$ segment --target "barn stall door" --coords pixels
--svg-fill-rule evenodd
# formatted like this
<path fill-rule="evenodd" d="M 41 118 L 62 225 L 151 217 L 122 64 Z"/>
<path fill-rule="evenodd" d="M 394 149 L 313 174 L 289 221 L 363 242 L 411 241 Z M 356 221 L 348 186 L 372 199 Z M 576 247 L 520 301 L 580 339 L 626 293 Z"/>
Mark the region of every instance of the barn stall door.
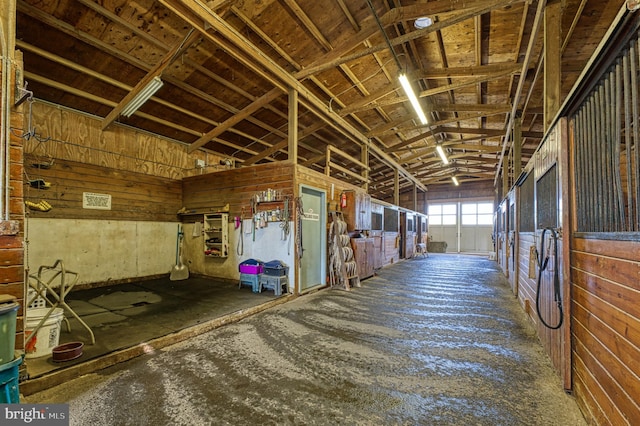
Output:
<path fill-rule="evenodd" d="M 568 241 L 563 239 L 564 229 L 568 225 L 566 216 L 567 212 L 562 207 L 568 205 L 565 179 L 567 174 L 566 151 L 560 148 L 567 145 L 567 119 L 561 119 L 548 133 L 544 141 L 532 159 L 534 165 L 535 193 L 535 227 L 534 240 L 538 253 L 539 260 L 535 266 L 535 279 L 529 281 L 533 295 L 535 295 L 533 314 L 536 320 L 539 337 L 549 356 L 554 367 L 563 380 L 565 388 L 571 388 L 571 335 L 569 313 L 571 304 L 569 275 L 565 269 L 568 253 Z"/>

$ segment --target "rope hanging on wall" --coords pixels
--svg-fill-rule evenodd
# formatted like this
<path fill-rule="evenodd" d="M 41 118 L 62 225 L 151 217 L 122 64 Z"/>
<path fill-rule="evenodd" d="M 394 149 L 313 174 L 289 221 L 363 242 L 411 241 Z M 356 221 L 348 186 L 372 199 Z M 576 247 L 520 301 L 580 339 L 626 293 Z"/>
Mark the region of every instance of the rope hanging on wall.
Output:
<path fill-rule="evenodd" d="M 304 250 L 303 246 L 302 223 L 302 219 L 305 215 L 302 200 L 300 196 L 295 199 L 296 213 L 296 255 L 299 261 L 302 259 Z"/>

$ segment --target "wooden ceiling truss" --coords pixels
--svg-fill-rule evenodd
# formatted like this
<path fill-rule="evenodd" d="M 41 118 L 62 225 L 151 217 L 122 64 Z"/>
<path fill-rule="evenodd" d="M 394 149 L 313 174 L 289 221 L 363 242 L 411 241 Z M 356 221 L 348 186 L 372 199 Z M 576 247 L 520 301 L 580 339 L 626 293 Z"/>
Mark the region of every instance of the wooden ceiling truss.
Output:
<path fill-rule="evenodd" d="M 364 0 L 264 0 L 258 3 L 235 0 L 143 0 L 121 3 L 92 0 L 53 2 L 17 0 L 17 48 L 25 53 L 25 77 L 37 98 L 101 117 L 104 132 L 121 123 L 185 143 L 190 151 L 205 149 L 233 159 L 237 167 L 287 159 L 367 188 L 376 198 L 391 199 L 401 191 L 427 190 L 428 185 L 447 184 L 454 173 L 462 183 L 497 180 L 517 141 L 525 163 L 540 142 L 553 107 L 546 104 L 541 81 L 545 76 L 543 24 L 545 11 L 552 7 L 555 15 L 546 17 L 562 40 L 555 49 L 558 59 L 553 72 L 560 99 L 567 94 L 624 1 L 584 0 L 370 0 L 381 25 Z M 421 126 L 397 79 L 399 73 L 407 73 L 431 122 Z M 161 78 L 165 85 L 131 117 L 122 116 L 123 109 L 152 79 Z M 435 152 L 435 143 L 442 143 L 451 162 L 445 167 Z M 428 15 L 434 23 L 425 29 L 414 28 L 415 19 Z M 514 117 L 519 117 L 520 138 L 513 137 Z"/>

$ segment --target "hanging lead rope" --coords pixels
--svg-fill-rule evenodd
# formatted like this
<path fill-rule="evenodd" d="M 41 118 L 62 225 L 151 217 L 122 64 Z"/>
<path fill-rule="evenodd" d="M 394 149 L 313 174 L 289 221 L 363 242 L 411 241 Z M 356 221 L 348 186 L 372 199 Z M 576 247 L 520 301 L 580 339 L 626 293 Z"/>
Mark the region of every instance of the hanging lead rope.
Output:
<path fill-rule="evenodd" d="M 239 223 L 237 226 L 238 229 L 240 234 L 238 240 L 236 251 L 239 256 L 242 256 L 244 251 L 244 229 L 243 231 L 244 225 L 243 226 L 244 221 L 244 217 L 245 215 L 244 208 L 242 208 Z"/>
<path fill-rule="evenodd" d="M 537 282 L 536 307 L 537 315 L 544 326 L 553 330 L 558 329 L 563 325 L 563 316 L 564 318 L 559 275 L 558 266 L 558 255 L 557 251 L 558 245 L 558 236 L 554 228 L 544 228 L 542 232 L 540 246 L 540 253 L 536 256 L 539 269 L 538 273 Z M 556 302 L 559 313 L 559 319 L 557 324 L 553 326 L 548 324 L 544 319 L 540 310 L 541 284 L 543 271 L 547 268 L 551 246 L 551 241 L 549 241 L 546 258 L 544 252 L 545 235 L 547 231 L 550 231 L 553 239 L 554 247 L 553 251 L 554 257 L 553 285 L 554 287 L 554 301 Z"/>
<path fill-rule="evenodd" d="M 281 240 L 289 242 L 287 249 L 288 249 L 288 255 L 290 255 L 290 235 L 289 212 L 289 208 L 290 199 L 288 195 L 284 200 L 283 210 L 281 218 L 281 222 L 280 226 L 282 230 L 282 235 Z"/>
<path fill-rule="evenodd" d="M 303 247 L 302 228 L 302 218 L 305 216 L 301 197 L 297 197 L 295 200 L 296 212 L 297 210 L 296 219 L 296 253 L 300 261 L 303 257 L 303 253 L 304 249 Z"/>

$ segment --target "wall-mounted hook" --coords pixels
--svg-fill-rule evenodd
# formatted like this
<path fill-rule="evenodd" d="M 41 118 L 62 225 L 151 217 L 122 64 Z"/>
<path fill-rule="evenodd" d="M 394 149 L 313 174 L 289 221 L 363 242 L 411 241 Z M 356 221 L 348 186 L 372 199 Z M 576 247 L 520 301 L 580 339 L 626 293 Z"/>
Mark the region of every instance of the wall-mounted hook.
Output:
<path fill-rule="evenodd" d="M 14 100 L 14 106 L 17 107 L 23 103 L 24 101 L 33 99 L 33 92 L 28 90 L 27 91 L 27 86 L 28 82 L 24 82 L 24 86 L 20 86 L 17 77 L 16 80 L 16 84 Z"/>

